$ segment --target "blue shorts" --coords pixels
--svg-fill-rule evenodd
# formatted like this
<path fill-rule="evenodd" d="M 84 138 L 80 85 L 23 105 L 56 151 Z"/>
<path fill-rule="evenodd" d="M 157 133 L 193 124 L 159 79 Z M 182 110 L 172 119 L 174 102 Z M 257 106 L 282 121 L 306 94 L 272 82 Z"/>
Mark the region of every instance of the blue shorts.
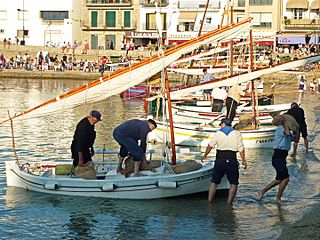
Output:
<path fill-rule="evenodd" d="M 274 153 L 272 157 L 272 164 L 276 171 L 276 180 L 283 180 L 289 177 L 288 169 L 286 165 L 286 158 L 288 154 L 288 151 L 284 150 L 276 149 L 274 149 Z"/>
<path fill-rule="evenodd" d="M 235 159 L 230 160 L 226 159 L 216 159 L 215 162 L 213 170 L 213 176 L 211 182 L 218 184 L 220 184 L 222 177 L 226 174 L 228 180 L 230 184 L 237 185 L 239 184 L 239 165 L 237 160 Z"/>

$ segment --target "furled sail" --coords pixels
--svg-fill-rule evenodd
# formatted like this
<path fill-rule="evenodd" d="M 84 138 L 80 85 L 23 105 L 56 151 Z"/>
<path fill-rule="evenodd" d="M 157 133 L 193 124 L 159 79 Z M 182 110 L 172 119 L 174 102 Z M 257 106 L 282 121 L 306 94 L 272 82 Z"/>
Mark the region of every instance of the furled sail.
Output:
<path fill-rule="evenodd" d="M 125 90 L 142 82 L 154 75 L 178 59 L 183 55 L 189 53 L 203 45 L 205 45 L 223 39 L 230 39 L 243 32 L 249 29 L 252 18 L 248 18 L 238 23 L 229 25 L 215 30 L 192 39 L 169 49 L 158 55 L 155 55 L 147 59 L 117 71 L 93 81 L 83 86 L 63 94 L 55 98 L 49 100 L 37 106 L 15 115 L 12 119 L 17 119 L 23 117 L 24 119 L 42 116 L 58 112 L 66 109 L 71 108 L 85 104 L 96 102 L 107 98 L 113 95 L 118 94 Z M 8 118 L 0 123 L 0 125 L 10 120 Z"/>
<path fill-rule="evenodd" d="M 170 94 L 172 99 L 176 99 L 185 96 L 189 95 L 190 93 L 206 89 L 211 89 L 216 88 L 222 86 L 231 86 L 235 84 L 238 84 L 252 80 L 262 76 L 263 75 L 269 74 L 294 68 L 307 64 L 320 61 L 320 56 L 312 56 L 301 59 L 292 61 L 279 65 L 272 67 L 267 67 L 263 69 L 253 71 L 248 73 L 244 73 L 234 76 L 228 77 L 199 84 L 182 89 L 181 90 L 173 91 Z"/>

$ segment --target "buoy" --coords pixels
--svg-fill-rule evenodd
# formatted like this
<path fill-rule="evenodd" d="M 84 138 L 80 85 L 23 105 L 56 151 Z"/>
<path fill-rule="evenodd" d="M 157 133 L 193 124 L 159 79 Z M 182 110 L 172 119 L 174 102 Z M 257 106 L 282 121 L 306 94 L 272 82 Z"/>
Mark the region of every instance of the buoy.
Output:
<path fill-rule="evenodd" d="M 55 183 L 46 183 L 44 186 L 44 188 L 52 190 L 57 190 L 59 188 L 59 184 Z"/>
<path fill-rule="evenodd" d="M 160 188 L 168 188 L 173 189 L 178 187 L 178 183 L 177 182 L 167 181 L 158 181 L 157 186 Z"/>
<path fill-rule="evenodd" d="M 106 184 L 101 187 L 101 190 L 104 191 L 113 191 L 115 189 L 115 185 L 112 183 L 108 183 L 110 184 Z"/>

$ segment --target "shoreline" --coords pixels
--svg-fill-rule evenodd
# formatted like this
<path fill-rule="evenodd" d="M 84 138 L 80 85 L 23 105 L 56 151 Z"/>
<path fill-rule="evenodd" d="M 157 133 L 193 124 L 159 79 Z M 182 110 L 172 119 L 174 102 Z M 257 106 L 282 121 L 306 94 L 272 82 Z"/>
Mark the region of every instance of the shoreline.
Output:
<path fill-rule="evenodd" d="M 22 78 L 35 79 L 39 78 L 48 79 L 58 79 L 69 80 L 67 79 L 74 80 L 93 80 L 97 79 L 102 76 L 100 75 L 102 74 L 93 72 L 90 73 L 78 71 L 66 71 L 62 72 L 48 71 L 34 71 L 12 70 L 6 70 L 8 69 L 0 71 L 0 77 L 3 78 Z"/>
<path fill-rule="evenodd" d="M 311 240 L 320 239 L 320 221 L 319 217 L 320 209 L 320 202 L 318 199 L 317 202 L 310 206 L 310 208 L 297 222 L 290 224 L 284 224 L 280 235 L 278 239 L 282 240 L 301 239 L 309 239 Z M 319 195 L 316 197 L 320 199 L 320 196 Z"/>

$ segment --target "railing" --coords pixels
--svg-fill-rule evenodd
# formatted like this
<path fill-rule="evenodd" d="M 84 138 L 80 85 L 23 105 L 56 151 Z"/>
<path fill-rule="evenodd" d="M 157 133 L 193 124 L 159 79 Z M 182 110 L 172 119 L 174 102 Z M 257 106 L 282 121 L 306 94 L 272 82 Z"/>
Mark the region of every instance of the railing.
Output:
<path fill-rule="evenodd" d="M 155 0 L 140 0 L 140 4 L 146 7 L 147 6 L 151 7 L 155 6 Z M 169 0 L 161 0 L 161 6 L 167 6 L 169 4 Z"/>
<path fill-rule="evenodd" d="M 132 0 L 86 0 L 86 4 L 89 5 L 109 5 L 107 4 L 122 5 L 120 4 L 128 5 L 128 4 L 132 5 Z"/>
<path fill-rule="evenodd" d="M 297 28 L 302 29 L 300 28 L 313 29 L 318 30 L 320 26 L 320 19 L 288 19 L 288 18 L 284 20 L 283 23 L 286 29 L 287 28 Z"/>

